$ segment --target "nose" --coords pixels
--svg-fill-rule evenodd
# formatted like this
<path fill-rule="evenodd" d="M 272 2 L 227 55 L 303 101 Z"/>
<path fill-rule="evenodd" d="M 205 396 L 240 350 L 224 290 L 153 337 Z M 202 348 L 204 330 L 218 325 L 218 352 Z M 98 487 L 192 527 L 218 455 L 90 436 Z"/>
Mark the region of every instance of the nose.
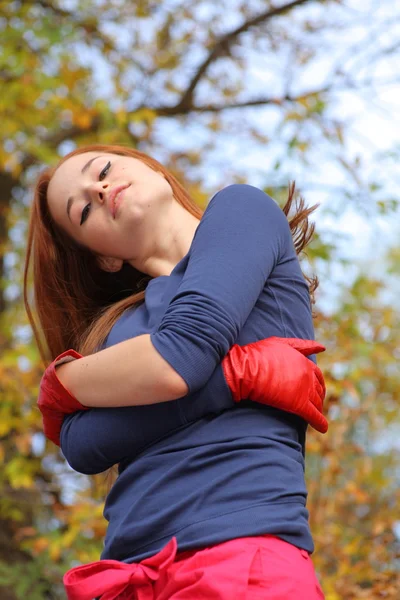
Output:
<path fill-rule="evenodd" d="M 109 185 L 106 181 L 97 181 L 95 182 L 91 182 L 88 186 L 88 191 L 92 201 L 98 202 L 102 204 L 105 202 L 108 191 Z"/>

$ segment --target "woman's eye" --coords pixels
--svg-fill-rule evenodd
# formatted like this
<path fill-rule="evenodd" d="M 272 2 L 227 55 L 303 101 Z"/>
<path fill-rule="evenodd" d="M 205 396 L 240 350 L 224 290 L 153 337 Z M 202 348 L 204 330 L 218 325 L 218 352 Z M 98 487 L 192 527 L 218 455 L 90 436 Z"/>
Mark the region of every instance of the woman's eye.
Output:
<path fill-rule="evenodd" d="M 100 171 L 99 180 L 101 181 L 103 180 L 109 170 L 111 166 L 111 162 L 109 161 L 101 172 Z"/>
<path fill-rule="evenodd" d="M 84 223 L 88 216 L 90 209 L 91 205 L 89 202 L 83 209 L 81 214 L 81 218 L 80 225 L 81 225 Z"/>

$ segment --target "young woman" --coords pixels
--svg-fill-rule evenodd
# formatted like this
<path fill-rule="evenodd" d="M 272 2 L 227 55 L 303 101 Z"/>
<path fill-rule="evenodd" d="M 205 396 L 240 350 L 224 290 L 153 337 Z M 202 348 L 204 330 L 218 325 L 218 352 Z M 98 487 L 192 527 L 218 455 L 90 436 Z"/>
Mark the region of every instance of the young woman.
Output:
<path fill-rule="evenodd" d="M 313 549 L 305 505 L 304 446 L 307 421 L 322 432 L 328 427 L 321 413 L 325 390 L 320 370 L 305 356 L 323 348 L 314 342 L 309 291 L 295 255 L 310 239 L 307 217 L 310 211 L 301 206 L 291 222 L 296 248 L 286 216 L 266 194 L 248 185 L 232 185 L 214 195 L 203 216 L 176 180 L 160 164 L 141 153 L 126 148 L 97 146 L 81 149 L 64 158 L 57 168 L 42 175 L 37 186 L 31 217 L 26 275 L 33 250 L 35 299 L 41 328 L 52 359 L 70 347 L 77 347 L 85 356 L 70 351 L 53 361 L 43 377 L 39 400 L 47 436 L 59 443 L 72 468 L 85 473 L 101 472 L 118 462 L 120 474 L 106 501 L 105 514 L 109 524 L 101 563 L 71 571 L 65 581 L 69 600 L 128 598 L 228 598 L 315 599 L 323 597 L 309 556 Z M 77 359 L 62 365 L 64 359 Z"/>

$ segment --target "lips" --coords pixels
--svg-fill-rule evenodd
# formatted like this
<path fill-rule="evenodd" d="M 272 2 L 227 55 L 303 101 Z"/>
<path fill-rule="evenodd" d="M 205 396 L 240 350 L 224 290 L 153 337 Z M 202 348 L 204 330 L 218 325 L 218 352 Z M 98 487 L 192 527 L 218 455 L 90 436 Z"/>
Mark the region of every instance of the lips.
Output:
<path fill-rule="evenodd" d="M 126 185 L 117 186 L 112 190 L 109 195 L 108 202 L 109 209 L 113 218 L 115 218 L 115 215 L 123 195 L 123 191 L 128 188 L 130 184 L 124 184 Z"/>

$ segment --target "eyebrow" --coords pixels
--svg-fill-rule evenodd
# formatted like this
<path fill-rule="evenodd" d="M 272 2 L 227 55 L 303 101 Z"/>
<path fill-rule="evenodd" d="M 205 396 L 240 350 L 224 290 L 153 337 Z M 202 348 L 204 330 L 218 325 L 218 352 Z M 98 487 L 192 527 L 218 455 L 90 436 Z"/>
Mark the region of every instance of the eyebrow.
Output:
<path fill-rule="evenodd" d="M 68 198 L 67 203 L 66 211 L 69 219 L 72 223 L 70 213 L 74 199 L 72 196 Z M 90 166 L 91 165 L 93 161 L 100 157 L 101 156 L 95 156 L 95 157 L 89 160 L 83 167 L 81 171 L 82 174 L 84 174 Z"/>
<path fill-rule="evenodd" d="M 83 167 L 81 171 L 82 174 L 84 174 L 88 168 L 89 168 L 93 161 L 100 157 L 101 156 L 95 156 L 95 157 L 89 160 Z"/>

